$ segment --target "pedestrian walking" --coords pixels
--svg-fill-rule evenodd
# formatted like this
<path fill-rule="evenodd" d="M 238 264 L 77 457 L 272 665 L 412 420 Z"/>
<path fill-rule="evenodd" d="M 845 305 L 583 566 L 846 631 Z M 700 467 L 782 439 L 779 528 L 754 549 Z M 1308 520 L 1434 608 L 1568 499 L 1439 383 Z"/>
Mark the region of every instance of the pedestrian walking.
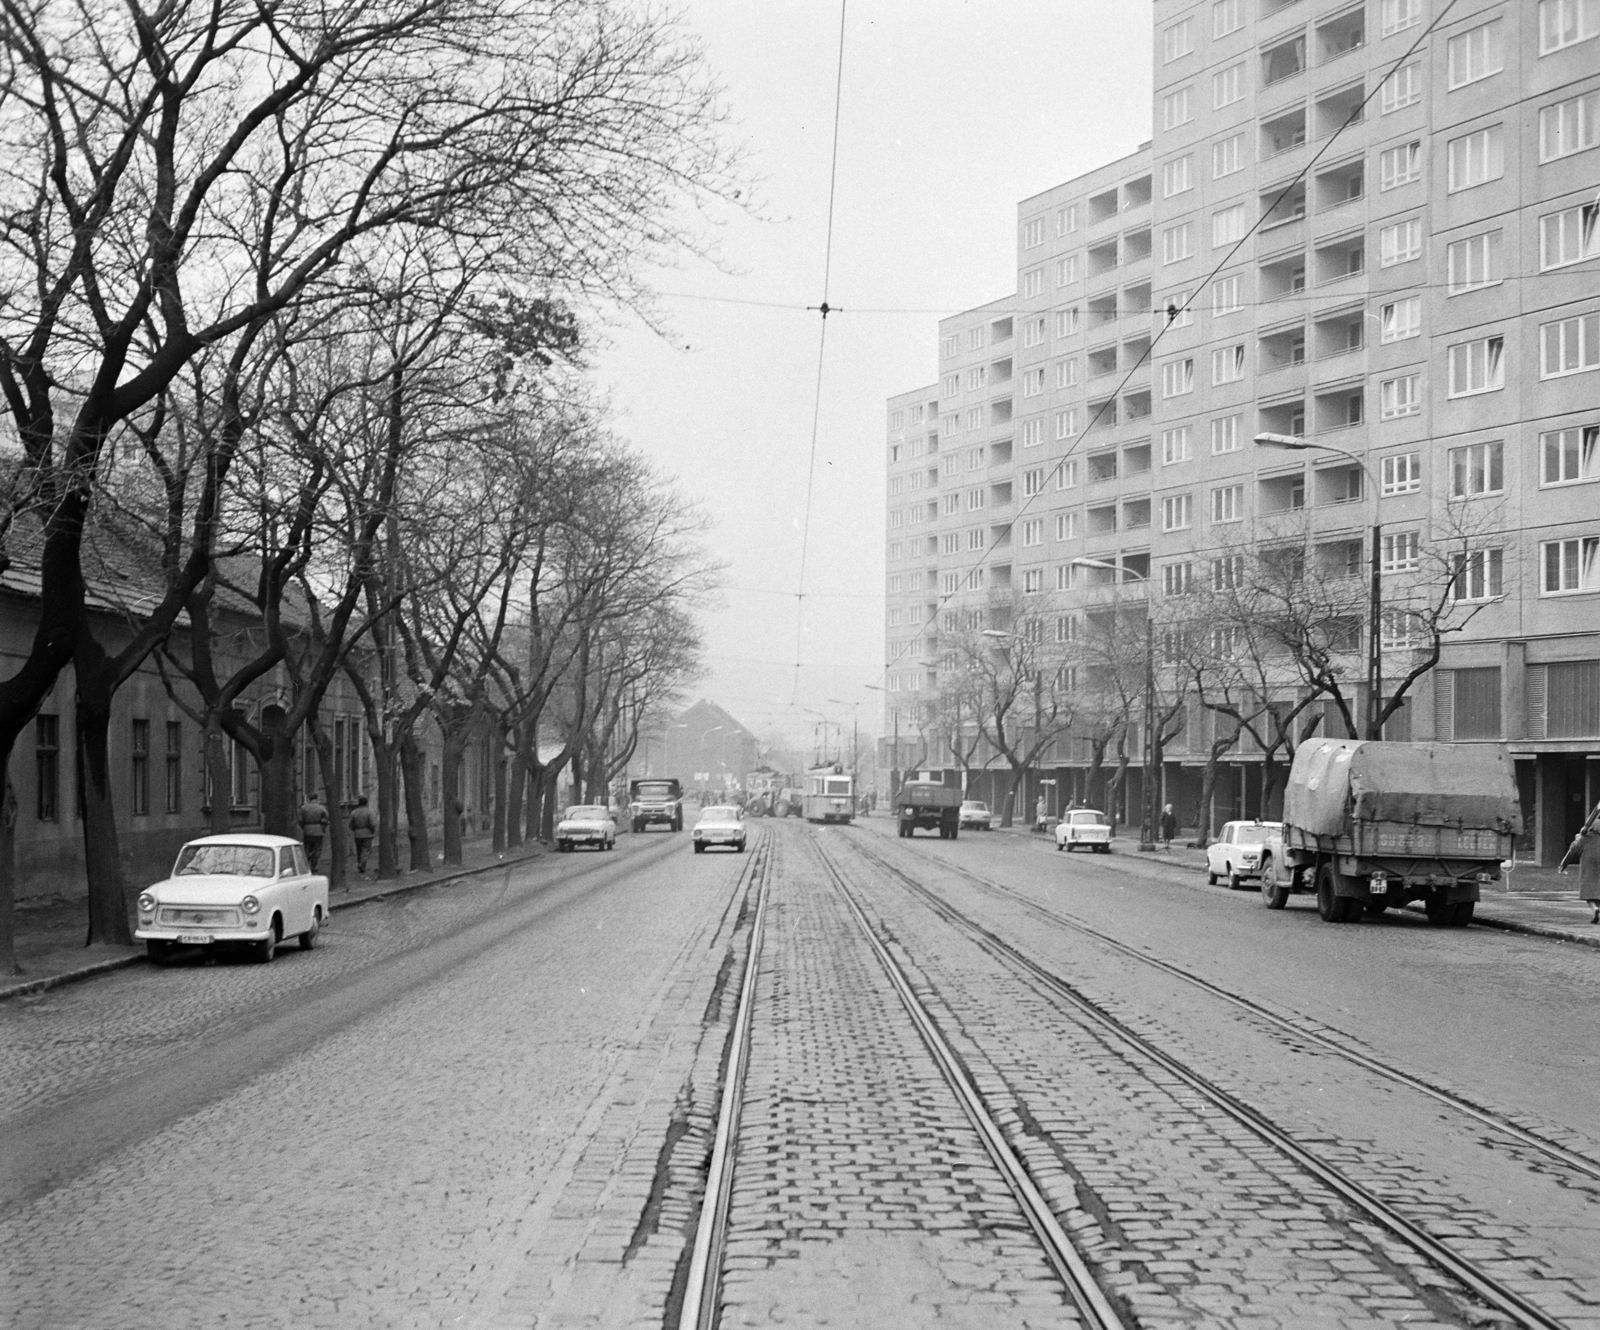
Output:
<path fill-rule="evenodd" d="M 298 820 L 302 834 L 302 838 L 310 868 L 314 873 L 318 870 L 320 855 L 329 823 L 329 814 L 318 793 L 313 790 L 298 810 Z"/>
<path fill-rule="evenodd" d="M 1042 792 L 1037 798 L 1035 814 L 1035 831 L 1042 832 L 1046 830 L 1047 813 L 1047 801 L 1045 796 Z"/>
<path fill-rule="evenodd" d="M 1559 872 L 1565 874 L 1570 863 L 1576 859 L 1580 866 L 1578 896 L 1595 909 L 1590 923 L 1600 923 L 1600 803 L 1588 817 L 1569 848 L 1560 865 Z"/>
<path fill-rule="evenodd" d="M 350 816 L 348 825 L 354 840 L 357 859 L 357 872 L 363 876 L 366 872 L 372 843 L 377 827 L 376 819 L 371 809 L 366 795 L 360 795 Z"/>
<path fill-rule="evenodd" d="M 1172 803 L 1167 803 L 1163 809 L 1160 820 L 1160 829 L 1162 840 L 1170 845 L 1177 831 L 1177 822 Z"/>

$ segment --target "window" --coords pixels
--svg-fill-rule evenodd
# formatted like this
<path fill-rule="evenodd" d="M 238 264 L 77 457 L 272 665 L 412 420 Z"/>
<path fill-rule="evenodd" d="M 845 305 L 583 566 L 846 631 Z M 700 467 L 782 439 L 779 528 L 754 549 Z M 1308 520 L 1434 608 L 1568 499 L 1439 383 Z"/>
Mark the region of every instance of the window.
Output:
<path fill-rule="evenodd" d="M 181 721 L 168 721 L 165 726 L 166 734 L 165 777 L 165 812 L 170 813 L 182 812 L 182 737 L 183 727 Z"/>
<path fill-rule="evenodd" d="M 1600 256 L 1600 204 L 1592 202 L 1541 217 L 1540 222 L 1540 262 L 1541 272 Z"/>
<path fill-rule="evenodd" d="M 952 373 L 944 376 L 942 383 L 942 395 L 948 398 L 959 395 L 961 379 L 959 373 Z"/>
<path fill-rule="evenodd" d="M 1162 389 L 1164 398 L 1170 398 L 1190 393 L 1194 387 L 1194 362 L 1192 356 L 1167 362 L 1162 367 Z"/>
<path fill-rule="evenodd" d="M 1493 336 L 1451 346 L 1449 350 L 1449 397 L 1456 397 L 1503 389 L 1505 373 L 1502 336 Z"/>
<path fill-rule="evenodd" d="M 987 367 L 980 366 L 969 368 L 966 373 L 966 387 L 969 392 L 982 389 L 986 385 Z"/>
<path fill-rule="evenodd" d="M 1420 452 L 1412 452 L 1382 458 L 1380 465 L 1380 494 L 1387 497 L 1420 491 L 1421 485 Z"/>
<path fill-rule="evenodd" d="M 1453 295 L 1499 283 L 1503 279 L 1502 252 L 1502 232 L 1497 229 L 1451 243 L 1447 248 L 1447 274 L 1449 295 Z"/>
<path fill-rule="evenodd" d="M 59 818 L 59 769 L 60 751 L 59 716 L 41 714 L 36 717 L 36 820 L 43 822 L 56 822 Z"/>
<path fill-rule="evenodd" d="M 1411 296 L 1380 306 L 1380 342 L 1388 343 L 1420 336 L 1421 296 Z"/>
<path fill-rule="evenodd" d="M 1032 497 L 1042 492 L 1044 488 L 1045 469 L 1041 466 L 1024 471 L 1022 479 L 1022 490 L 1024 497 Z"/>
<path fill-rule="evenodd" d="M 1546 486 L 1566 484 L 1600 478 L 1600 467 L 1597 463 L 1597 443 L 1600 439 L 1600 426 L 1589 425 L 1541 433 L 1541 484 Z"/>
<path fill-rule="evenodd" d="M 1043 316 L 1024 321 L 1023 326 L 1022 340 L 1024 348 L 1032 348 L 1040 345 L 1045 341 L 1046 321 Z"/>
<path fill-rule="evenodd" d="M 1058 440 L 1073 437 L 1077 432 L 1077 408 L 1073 408 L 1055 413 L 1055 436 Z"/>
<path fill-rule="evenodd" d="M 1180 562 L 1164 565 L 1162 569 L 1162 591 L 1165 596 L 1179 596 L 1188 594 L 1192 588 L 1192 564 L 1188 562 Z"/>
<path fill-rule="evenodd" d="M 1024 372 L 1022 379 L 1022 393 L 1024 397 L 1034 397 L 1043 393 L 1045 371 L 1042 366 Z"/>
<path fill-rule="evenodd" d="M 891 529 L 899 529 L 903 527 L 904 523 L 904 510 L 897 508 L 890 511 L 890 523 Z"/>
<path fill-rule="evenodd" d="M 985 533 L 982 527 L 974 527 L 967 530 L 966 547 L 968 551 L 980 551 L 984 549 L 985 541 Z"/>
<path fill-rule="evenodd" d="M 1238 381 L 1243 378 L 1245 361 L 1245 348 L 1243 343 L 1227 347 L 1217 348 L 1212 351 L 1212 384 L 1217 385 Z"/>
<path fill-rule="evenodd" d="M 1219 38 L 1239 29 L 1243 24 L 1243 0 L 1214 0 L 1212 8 L 1214 38 Z"/>
<path fill-rule="evenodd" d="M 1169 328 L 1178 328 L 1190 326 L 1193 321 L 1193 312 L 1188 293 L 1184 291 L 1173 292 L 1167 300 L 1164 307 L 1167 315 Z"/>
<path fill-rule="evenodd" d="M 1243 202 L 1213 213 L 1212 218 L 1213 233 L 1212 238 L 1212 247 L 1220 247 L 1234 244 L 1244 236 L 1246 228 L 1246 210 Z"/>
<path fill-rule="evenodd" d="M 1078 225 L 1077 216 L 1077 205 L 1073 204 L 1059 209 L 1056 214 L 1056 232 L 1058 236 L 1069 234 L 1076 231 Z"/>
<path fill-rule="evenodd" d="M 1540 161 L 1550 161 L 1594 147 L 1600 140 L 1600 89 L 1580 95 L 1541 109 L 1540 114 Z"/>
<path fill-rule="evenodd" d="M 1076 360 L 1061 360 L 1055 364 L 1055 388 L 1062 389 L 1076 386 L 1078 382 L 1078 364 Z"/>
<path fill-rule="evenodd" d="M 1243 98 L 1243 79 L 1244 63 L 1240 62 L 1213 74 L 1213 89 L 1214 109 L 1220 109 Z"/>
<path fill-rule="evenodd" d="M 1022 296 L 1027 297 L 1036 297 L 1042 293 L 1044 282 L 1044 268 L 1035 268 L 1024 272 L 1022 283 Z"/>
<path fill-rule="evenodd" d="M 1022 426 L 1022 444 L 1025 449 L 1042 445 L 1044 436 L 1043 417 L 1027 420 Z"/>
<path fill-rule="evenodd" d="M 1214 178 L 1220 178 L 1238 171 L 1244 166 L 1244 151 L 1245 135 L 1241 132 L 1213 144 L 1213 170 Z"/>
<path fill-rule="evenodd" d="M 1076 459 L 1062 461 L 1056 468 L 1056 487 L 1058 491 L 1076 487 L 1078 480 L 1078 463 Z"/>
<path fill-rule="evenodd" d="M 1380 112 L 1386 115 L 1420 101 L 1422 94 L 1422 71 L 1420 61 L 1412 61 L 1399 69 L 1383 83 L 1380 94 Z"/>
<path fill-rule="evenodd" d="M 1241 521 L 1243 517 L 1243 485 L 1235 485 L 1218 487 L 1211 489 L 1211 521 L 1218 524 Z"/>
<path fill-rule="evenodd" d="M 1418 259 L 1421 253 L 1422 236 L 1420 219 L 1412 218 L 1381 229 L 1380 234 L 1380 267 L 1389 267 Z"/>
<path fill-rule="evenodd" d="M 1543 595 L 1553 595 L 1592 591 L 1600 587 L 1596 574 L 1596 557 L 1600 550 L 1600 537 L 1591 536 L 1546 542 L 1541 545 L 1541 563 L 1543 571 L 1541 590 Z"/>
<path fill-rule="evenodd" d="M 1466 498 L 1502 492 L 1504 487 L 1503 444 L 1500 440 L 1473 444 L 1450 449 L 1448 454 L 1451 472 L 1451 498 Z"/>
<path fill-rule="evenodd" d="M 1162 528 L 1165 533 L 1189 529 L 1192 524 L 1192 495 L 1186 493 L 1162 498 Z"/>
<path fill-rule="evenodd" d="M 889 594 L 899 594 L 903 592 L 904 586 L 903 574 L 894 574 L 889 577 L 888 582 L 888 588 Z"/>
<path fill-rule="evenodd" d="M 1539 0 L 1540 54 L 1545 55 L 1581 41 L 1593 38 L 1600 30 L 1600 0 Z"/>
<path fill-rule="evenodd" d="M 1163 33 L 1163 53 L 1164 63 L 1170 63 L 1193 51 L 1193 25 L 1190 19 L 1186 18 L 1167 27 Z"/>
<path fill-rule="evenodd" d="M 965 415 L 965 429 L 970 430 L 976 430 L 981 428 L 983 423 L 983 409 L 974 407 L 968 410 Z"/>
<path fill-rule="evenodd" d="M 1168 198 L 1191 189 L 1193 185 L 1192 174 L 1192 155 L 1186 155 L 1164 163 L 1162 169 L 1163 197 Z"/>
<path fill-rule="evenodd" d="M 919 404 L 912 407 L 911 412 L 911 424 L 915 426 L 923 424 L 925 420 L 925 407 Z"/>
<path fill-rule="evenodd" d="M 1162 249 L 1163 263 L 1169 264 L 1189 258 L 1193 250 L 1193 226 L 1191 222 L 1184 222 L 1164 229 L 1162 233 Z"/>
<path fill-rule="evenodd" d="M 1056 286 L 1062 286 L 1068 285 L 1078 280 L 1078 258 L 1075 254 L 1058 258 L 1056 266 Z"/>
<path fill-rule="evenodd" d="M 1600 368 L 1600 312 L 1595 312 L 1541 325 L 1541 378 L 1559 377 Z"/>
<path fill-rule="evenodd" d="M 904 543 L 899 541 L 893 541 L 889 546 L 888 557 L 890 561 L 897 561 L 904 557 Z"/>
<path fill-rule="evenodd" d="M 1041 217 L 1024 222 L 1022 226 L 1022 243 L 1024 248 L 1036 248 L 1044 242 L 1044 222 Z"/>
<path fill-rule="evenodd" d="M 892 463 L 898 463 L 901 459 L 902 445 L 898 441 L 890 444 L 889 453 L 889 461 Z"/>
<path fill-rule="evenodd" d="M 1416 570 L 1420 565 L 1420 532 L 1410 531 L 1383 535 L 1381 543 L 1381 570 L 1385 573 Z"/>
<path fill-rule="evenodd" d="M 1211 449 L 1213 456 L 1239 450 L 1241 446 L 1241 435 L 1240 430 L 1241 416 L 1214 419 L 1211 423 Z"/>
<path fill-rule="evenodd" d="M 1503 128 L 1499 125 L 1493 125 L 1449 141 L 1447 148 L 1447 190 L 1454 193 L 1501 177 L 1504 172 L 1503 147 Z"/>
<path fill-rule="evenodd" d="M 956 356 L 959 350 L 959 338 L 955 335 L 947 335 L 941 339 L 941 354 L 943 358 L 950 358 Z"/>
<path fill-rule="evenodd" d="M 1448 86 L 1453 89 L 1489 76 L 1502 70 L 1504 64 L 1501 20 L 1494 20 L 1468 30 L 1450 38 L 1447 43 L 1447 70 Z"/>
<path fill-rule="evenodd" d="M 904 614 L 902 609 L 898 607 L 894 607 L 887 610 L 887 626 L 890 628 L 897 628 L 901 626 L 903 622 Z"/>
<path fill-rule="evenodd" d="M 1022 591 L 1025 595 L 1038 594 L 1043 588 L 1043 570 L 1035 568 L 1024 570 Z"/>
<path fill-rule="evenodd" d="M 1243 555 L 1237 554 L 1212 558 L 1211 563 L 1211 582 L 1213 591 L 1235 590 L 1243 585 L 1245 560 Z"/>
<path fill-rule="evenodd" d="M 943 457 L 941 464 L 941 472 L 944 477 L 953 477 L 959 472 L 959 455 L 951 451 Z"/>
<path fill-rule="evenodd" d="M 979 326 L 968 329 L 966 338 L 968 350 L 979 350 L 985 345 L 985 327 Z"/>
<path fill-rule="evenodd" d="M 1386 191 L 1420 179 L 1421 144 L 1419 140 L 1384 150 L 1380 154 L 1380 191 Z"/>
<path fill-rule="evenodd" d="M 1074 335 L 1080 331 L 1080 311 L 1078 307 L 1072 307 L 1067 309 L 1056 311 L 1055 336 L 1059 338 Z"/>
<path fill-rule="evenodd" d="M 986 504 L 986 491 L 981 487 L 967 491 L 966 500 L 966 508 L 968 512 L 982 510 Z"/>
<path fill-rule="evenodd" d="M 1240 278 L 1236 275 L 1219 279 L 1213 284 L 1213 316 L 1220 316 L 1236 312 L 1242 309 L 1242 299 L 1240 291 Z"/>
<path fill-rule="evenodd" d="M 1189 460 L 1191 456 L 1190 430 L 1188 425 L 1164 430 L 1162 436 L 1162 459 L 1164 465 L 1173 465 Z"/>
<path fill-rule="evenodd" d="M 1056 514 L 1055 521 L 1055 540 L 1060 541 L 1066 541 L 1076 538 L 1076 512 L 1066 512 Z"/>
<path fill-rule="evenodd" d="M 943 516 L 949 516 L 959 514 L 961 495 L 957 492 L 944 494 L 941 500 Z"/>
<path fill-rule="evenodd" d="M 1069 643 L 1079 639 L 1079 622 L 1076 616 L 1063 615 L 1056 618 L 1055 631 L 1055 640 L 1059 643 Z M 1061 573 L 1069 574 L 1069 582 L 1071 569 L 1067 567 L 1057 569 L 1058 589 L 1069 589 L 1061 585 Z"/>
<path fill-rule="evenodd" d="M 904 477 L 900 476 L 893 476 L 889 482 L 889 493 L 891 497 L 899 496 L 902 493 L 904 485 Z"/>
<path fill-rule="evenodd" d="M 1503 594 L 1503 549 L 1496 548 L 1482 550 L 1459 552 L 1454 556 L 1453 571 L 1452 598 L 1457 601 L 1478 601 L 1496 598 Z"/>
<path fill-rule="evenodd" d="M 1381 13 L 1381 35 L 1386 37 L 1415 25 L 1421 19 L 1421 0 L 1382 0 Z"/>
<path fill-rule="evenodd" d="M 947 533 L 941 536 L 941 553 L 947 555 L 957 554 L 960 550 L 960 533 Z"/>
<path fill-rule="evenodd" d="M 1380 381 L 1380 419 L 1387 420 L 1418 414 L 1420 410 L 1419 374 L 1411 373 Z"/>
<path fill-rule="evenodd" d="M 1189 100 L 1190 88 L 1184 87 L 1162 97 L 1162 108 L 1163 126 L 1165 130 L 1171 130 L 1191 120 Z"/>
<path fill-rule="evenodd" d="M 1035 547 L 1043 544 L 1043 518 L 1026 519 L 1022 524 L 1021 542 L 1024 547 Z"/>

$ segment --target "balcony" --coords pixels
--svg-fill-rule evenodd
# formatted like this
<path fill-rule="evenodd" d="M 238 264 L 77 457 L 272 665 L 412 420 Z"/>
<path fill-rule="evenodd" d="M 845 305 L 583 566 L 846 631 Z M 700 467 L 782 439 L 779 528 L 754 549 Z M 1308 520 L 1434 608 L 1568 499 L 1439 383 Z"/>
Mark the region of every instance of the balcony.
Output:
<path fill-rule="evenodd" d="M 1305 253 L 1298 251 L 1283 255 L 1262 264 L 1259 269 L 1259 288 L 1263 300 L 1271 300 L 1299 294 L 1306 289 L 1307 267 Z"/>
<path fill-rule="evenodd" d="M 1259 432 L 1277 433 L 1300 437 L 1305 434 L 1306 416 L 1303 397 L 1294 397 L 1263 405 L 1258 408 Z"/>
<path fill-rule="evenodd" d="M 1114 187 L 1089 198 L 1087 202 L 1087 219 L 1090 226 L 1109 220 L 1117 215 L 1119 208 L 1118 190 Z"/>
<path fill-rule="evenodd" d="M 1152 395 L 1148 388 L 1138 391 L 1130 391 L 1122 397 L 1122 419 L 1126 422 L 1133 422 L 1149 417 L 1152 413 Z"/>
<path fill-rule="evenodd" d="M 1306 502 L 1306 483 L 1303 469 L 1297 468 L 1292 471 L 1260 478 L 1258 482 L 1258 510 L 1264 516 L 1279 515 L 1304 509 Z"/>
<path fill-rule="evenodd" d="M 1321 67 L 1365 45 L 1365 6 L 1358 6 L 1332 19 L 1318 24 L 1315 30 L 1315 44 L 1317 63 Z"/>
<path fill-rule="evenodd" d="M 1127 338 L 1122 342 L 1119 362 L 1122 369 L 1129 372 L 1141 364 L 1151 344 L 1151 335 L 1146 332 Z"/>
<path fill-rule="evenodd" d="M 1259 339 L 1259 351 L 1258 372 L 1265 374 L 1305 363 L 1307 352 L 1306 334 L 1304 324 L 1297 324 L 1262 334 Z"/>
<path fill-rule="evenodd" d="M 1014 334 L 1014 321 L 1010 316 L 991 321 L 989 338 L 991 345 L 1010 340 Z"/>
<path fill-rule="evenodd" d="M 1013 486 L 1011 481 L 991 484 L 989 494 L 988 506 L 992 510 L 1008 507 L 1013 501 Z"/>
<path fill-rule="evenodd" d="M 1364 422 L 1364 389 L 1358 384 L 1346 384 L 1316 391 L 1314 398 L 1314 430 L 1319 435 L 1359 426 Z"/>
<path fill-rule="evenodd" d="M 1313 324 L 1313 353 L 1318 362 L 1364 350 L 1366 316 L 1362 310 L 1358 308 L 1317 317 Z"/>
<path fill-rule="evenodd" d="M 1364 494 L 1364 473 L 1360 465 L 1349 462 L 1315 468 L 1315 502 L 1319 505 L 1335 505 L 1360 503 Z"/>
<path fill-rule="evenodd" d="M 1345 539 L 1318 543 L 1314 548 L 1313 555 L 1316 568 L 1323 577 L 1334 578 L 1352 578 L 1361 576 L 1363 569 L 1363 550 L 1361 541 Z"/>
<path fill-rule="evenodd" d="M 1147 205 L 1153 200 L 1152 178 L 1149 174 L 1124 183 L 1122 191 L 1122 207 L 1124 211 Z"/>
<path fill-rule="evenodd" d="M 1001 466 L 1008 465 L 1013 461 L 1012 440 L 1006 439 L 991 444 L 989 450 L 989 462 L 991 466 Z"/>
<path fill-rule="evenodd" d="M 1118 457 L 1118 450 L 1114 449 L 1104 449 L 1090 453 L 1086 459 L 1086 478 L 1091 483 L 1113 480 L 1119 475 Z"/>
<path fill-rule="evenodd" d="M 1320 287 L 1365 272 L 1365 239 L 1364 232 L 1319 242 L 1313 253 L 1313 261 L 1316 285 Z"/>
<path fill-rule="evenodd" d="M 1304 219 L 1307 209 L 1307 188 L 1305 180 L 1299 180 L 1286 187 L 1281 185 L 1259 193 L 1259 206 L 1263 219 L 1260 230 L 1264 232 Z"/>
<path fill-rule="evenodd" d="M 1307 116 L 1304 106 L 1299 106 L 1260 125 L 1260 152 L 1263 160 L 1305 144 L 1307 137 Z"/>
<path fill-rule="evenodd" d="M 989 406 L 989 422 L 990 426 L 1007 424 L 1011 421 L 1013 413 L 1013 400 L 1009 397 L 992 401 Z"/>
<path fill-rule="evenodd" d="M 992 385 L 998 385 L 1010 382 L 1014 376 L 1014 369 L 1013 360 L 1009 357 L 1004 359 L 991 362 L 988 368 L 988 382 Z"/>
<path fill-rule="evenodd" d="M 1118 346 L 1114 343 L 1092 349 L 1087 356 L 1087 372 L 1090 380 L 1116 373 L 1118 365 Z"/>
<path fill-rule="evenodd" d="M 1114 237 L 1087 250 L 1087 272 L 1091 279 L 1113 273 L 1118 265 L 1119 244 L 1117 239 Z"/>
<path fill-rule="evenodd" d="M 1321 94 L 1315 99 L 1312 119 L 1317 139 L 1328 138 L 1347 126 L 1361 123 L 1364 117 L 1363 106 L 1366 94 L 1364 80 L 1335 91 Z"/>
<path fill-rule="evenodd" d="M 1127 265 L 1150 259 L 1152 251 L 1152 233 L 1149 227 L 1127 232 L 1123 234 L 1122 262 Z"/>
<path fill-rule="evenodd" d="M 1122 525 L 1125 530 L 1148 528 L 1151 522 L 1151 500 L 1146 498 L 1125 501 L 1122 507 Z"/>
<path fill-rule="evenodd" d="M 1303 72 L 1306 68 L 1306 40 L 1303 33 L 1297 33 L 1261 52 L 1261 81 L 1263 87 L 1270 87 Z"/>
<path fill-rule="evenodd" d="M 1093 330 L 1115 324 L 1119 314 L 1119 297 L 1115 292 L 1093 298 L 1087 302 L 1087 320 L 1089 328 Z"/>
<path fill-rule="evenodd" d="M 1313 180 L 1313 194 L 1315 209 L 1320 213 L 1364 198 L 1364 159 L 1357 158 L 1318 173 Z"/>
<path fill-rule="evenodd" d="M 1112 534 L 1118 530 L 1118 509 L 1116 503 L 1086 509 L 1086 526 L 1088 534 L 1092 536 Z M 1089 569 L 1090 573 L 1102 570 Z"/>
<path fill-rule="evenodd" d="M 1122 471 L 1125 476 L 1130 477 L 1149 474 L 1152 468 L 1152 452 L 1150 442 L 1146 442 L 1129 445 L 1122 450 Z"/>
<path fill-rule="evenodd" d="M 1147 281 L 1128 286 L 1121 292 L 1121 308 L 1132 317 L 1142 317 L 1143 311 L 1152 310 L 1152 285 Z"/>

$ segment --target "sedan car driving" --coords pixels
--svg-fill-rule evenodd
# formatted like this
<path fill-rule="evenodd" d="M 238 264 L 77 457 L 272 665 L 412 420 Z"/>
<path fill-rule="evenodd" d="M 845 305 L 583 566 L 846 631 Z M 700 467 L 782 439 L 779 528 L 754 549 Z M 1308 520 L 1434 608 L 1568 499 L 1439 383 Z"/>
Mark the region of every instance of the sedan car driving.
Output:
<path fill-rule="evenodd" d="M 742 809 L 732 805 L 711 805 L 702 810 L 692 830 L 694 853 L 702 853 L 711 845 L 726 845 L 741 853 L 746 849 L 747 830 Z"/>
<path fill-rule="evenodd" d="M 975 829 L 992 830 L 992 815 L 985 802 L 968 800 L 961 803 L 959 813 L 959 825 L 961 829 Z"/>
<path fill-rule="evenodd" d="M 608 807 L 596 805 L 576 805 L 568 808 L 555 829 L 555 844 L 558 852 L 569 852 L 581 845 L 590 845 L 601 851 L 614 849 L 617 831 L 615 818 Z"/>
<path fill-rule="evenodd" d="M 302 843 L 286 836 L 255 834 L 206 836 L 183 845 L 170 877 L 149 887 L 138 898 L 135 937 L 144 942 L 151 961 L 165 962 L 177 946 L 247 947 L 256 961 L 270 963 L 280 942 L 297 935 L 302 949 L 311 950 L 329 913 L 327 877 L 312 873 Z"/>
<path fill-rule="evenodd" d="M 1207 881 L 1213 885 L 1221 878 L 1225 878 L 1230 889 L 1239 889 L 1245 880 L 1259 878 L 1264 858 L 1274 856 L 1277 863 L 1283 863 L 1281 822 L 1246 821 L 1231 821 L 1223 825 L 1219 838 L 1207 847 Z"/>
<path fill-rule="evenodd" d="M 1058 850 L 1071 850 L 1081 847 L 1090 848 L 1099 853 L 1110 853 L 1111 829 L 1102 812 L 1091 809 L 1076 809 L 1066 812 L 1056 826 L 1055 833 Z"/>

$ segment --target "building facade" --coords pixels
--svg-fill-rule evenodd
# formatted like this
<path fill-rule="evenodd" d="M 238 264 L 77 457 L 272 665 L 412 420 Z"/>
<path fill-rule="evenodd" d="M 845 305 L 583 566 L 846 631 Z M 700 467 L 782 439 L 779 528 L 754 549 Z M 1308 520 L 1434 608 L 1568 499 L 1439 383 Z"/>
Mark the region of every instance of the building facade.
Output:
<path fill-rule="evenodd" d="M 940 323 L 937 385 L 888 401 L 887 733 L 928 735 L 946 635 L 1041 599 L 1066 643 L 1094 613 L 1166 615 L 1180 598 L 1230 575 L 1229 555 L 1292 536 L 1329 575 L 1363 576 L 1376 544 L 1386 586 L 1399 593 L 1430 559 L 1444 570 L 1444 651 L 1385 730 L 1390 737 L 1508 744 L 1528 819 L 1523 851 L 1554 863 L 1600 791 L 1600 37 L 1597 0 L 1405 0 L 1155 0 L 1152 141 L 1137 153 L 1018 205 L 1016 293 Z M 1167 752 L 1161 797 L 1194 799 L 1210 735 L 1199 714 Z M 1231 751 L 1216 814 L 1258 812 L 1248 740 Z M 1382 677 L 1393 681 L 1414 657 L 1407 616 L 1381 619 Z M 1065 743 L 1051 753 L 1064 787 L 1086 755 Z"/>

